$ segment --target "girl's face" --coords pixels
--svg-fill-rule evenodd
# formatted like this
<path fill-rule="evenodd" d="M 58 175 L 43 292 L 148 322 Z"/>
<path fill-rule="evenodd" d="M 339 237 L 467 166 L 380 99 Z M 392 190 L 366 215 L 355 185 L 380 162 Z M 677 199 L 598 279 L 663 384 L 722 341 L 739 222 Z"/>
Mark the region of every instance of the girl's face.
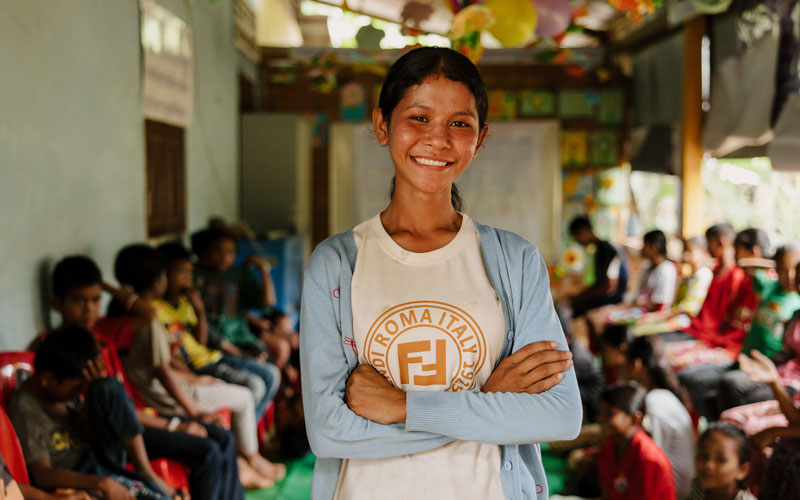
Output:
<path fill-rule="evenodd" d="M 168 274 L 168 290 L 171 295 L 176 295 L 181 294 L 192 288 L 193 284 L 193 266 L 190 260 L 175 261 L 170 267 Z"/>
<path fill-rule="evenodd" d="M 627 437 L 636 426 L 636 418 L 615 407 L 612 406 L 604 401 L 600 401 L 598 409 L 598 420 L 603 430 L 604 434 L 608 437 Z"/>
<path fill-rule="evenodd" d="M 167 290 L 168 283 L 167 276 L 166 272 L 162 272 L 156 279 L 152 287 L 153 294 L 156 298 L 160 298 L 164 296 Z"/>
<path fill-rule="evenodd" d="M 627 361 L 625 349 L 604 344 L 602 348 L 602 354 L 603 366 L 607 368 L 622 369 Z"/>
<path fill-rule="evenodd" d="M 693 270 L 699 269 L 705 262 L 708 255 L 705 250 L 692 244 L 688 244 L 684 245 L 683 262 L 690 265 Z"/>
<path fill-rule="evenodd" d="M 728 487 L 734 483 L 745 479 L 750 469 L 749 463 L 740 464 L 738 445 L 736 440 L 720 432 L 712 432 L 699 442 L 695 462 L 697 479 L 705 489 L 710 490 Z"/>
<path fill-rule="evenodd" d="M 477 153 L 488 131 L 487 125 L 480 129 L 475 99 L 466 85 L 435 75 L 427 78 L 419 85 L 408 88 L 404 96 L 391 113 L 390 123 L 384 120 L 380 108 L 373 111 L 373 123 L 378 142 L 383 146 L 388 145 L 395 168 L 396 187 L 427 194 L 440 194 L 450 199 L 451 185 L 464 171 Z"/>
<path fill-rule="evenodd" d="M 719 259 L 723 257 L 725 245 L 720 239 L 714 238 L 707 238 L 707 242 L 708 250 L 709 254 L 714 258 Z"/>

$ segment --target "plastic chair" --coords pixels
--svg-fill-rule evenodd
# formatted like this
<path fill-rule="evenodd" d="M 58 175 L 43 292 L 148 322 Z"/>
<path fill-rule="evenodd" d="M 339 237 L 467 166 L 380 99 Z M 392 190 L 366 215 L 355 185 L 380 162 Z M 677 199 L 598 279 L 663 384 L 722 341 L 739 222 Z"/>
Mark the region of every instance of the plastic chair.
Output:
<path fill-rule="evenodd" d="M 0 406 L 0 454 L 4 459 L 11 475 L 16 482 L 27 485 L 30 484 L 26 465 L 22 450 L 16 433 L 4 409 Z"/>
<path fill-rule="evenodd" d="M 8 351 L 6 352 L 0 352 L 0 406 L 5 408 L 10 398 L 18 388 L 18 371 L 33 373 L 33 367 L 34 354 L 27 351 Z"/>

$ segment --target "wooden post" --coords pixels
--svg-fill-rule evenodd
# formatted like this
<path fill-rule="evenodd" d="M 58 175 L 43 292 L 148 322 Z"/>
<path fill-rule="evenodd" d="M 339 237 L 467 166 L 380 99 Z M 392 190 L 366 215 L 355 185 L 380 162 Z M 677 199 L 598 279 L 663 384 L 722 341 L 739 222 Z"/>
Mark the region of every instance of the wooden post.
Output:
<path fill-rule="evenodd" d="M 701 169 L 703 152 L 701 143 L 702 125 L 702 62 L 701 58 L 702 40 L 705 34 L 706 21 L 704 16 L 700 16 L 687 23 L 684 28 L 685 40 L 683 71 L 682 179 L 681 233 L 684 238 L 703 234 L 705 229 L 704 213 L 705 191 L 701 176 Z"/>

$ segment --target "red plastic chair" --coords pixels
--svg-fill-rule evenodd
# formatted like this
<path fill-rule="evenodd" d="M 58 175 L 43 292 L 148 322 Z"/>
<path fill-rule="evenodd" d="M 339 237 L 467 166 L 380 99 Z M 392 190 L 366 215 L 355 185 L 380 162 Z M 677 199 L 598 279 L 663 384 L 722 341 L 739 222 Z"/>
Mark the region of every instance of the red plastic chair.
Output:
<path fill-rule="evenodd" d="M 27 485 L 30 484 L 26 465 L 22 450 L 16 433 L 4 409 L 0 406 L 0 454 L 4 459 L 11 475 L 16 482 Z"/>
<path fill-rule="evenodd" d="M 27 351 L 9 351 L 7 352 L 0 352 L 0 405 L 4 408 L 18 387 L 17 373 L 21 371 L 33 373 L 33 366 L 34 354 Z"/>

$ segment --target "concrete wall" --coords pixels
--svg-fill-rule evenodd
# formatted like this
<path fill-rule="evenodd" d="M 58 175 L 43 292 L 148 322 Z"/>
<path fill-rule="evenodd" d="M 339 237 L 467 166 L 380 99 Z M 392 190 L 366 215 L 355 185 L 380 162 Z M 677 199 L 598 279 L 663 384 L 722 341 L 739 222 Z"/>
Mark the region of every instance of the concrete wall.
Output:
<path fill-rule="evenodd" d="M 34 334 L 46 327 L 49 318 L 44 291 L 53 262 L 67 254 L 84 253 L 95 259 L 110 279 L 114 255 L 121 245 L 146 238 L 145 183 L 143 120 L 141 112 L 139 19 L 138 0 L 2 0 L 0 22 L 0 350 L 23 348 Z M 195 52 L 195 119 L 186 132 L 187 225 L 190 230 L 200 227 L 212 213 L 235 219 L 238 210 L 237 53 L 232 44 L 231 0 L 198 0 L 191 7 L 182 0 L 161 0 L 161 4 L 194 26 Z"/>

